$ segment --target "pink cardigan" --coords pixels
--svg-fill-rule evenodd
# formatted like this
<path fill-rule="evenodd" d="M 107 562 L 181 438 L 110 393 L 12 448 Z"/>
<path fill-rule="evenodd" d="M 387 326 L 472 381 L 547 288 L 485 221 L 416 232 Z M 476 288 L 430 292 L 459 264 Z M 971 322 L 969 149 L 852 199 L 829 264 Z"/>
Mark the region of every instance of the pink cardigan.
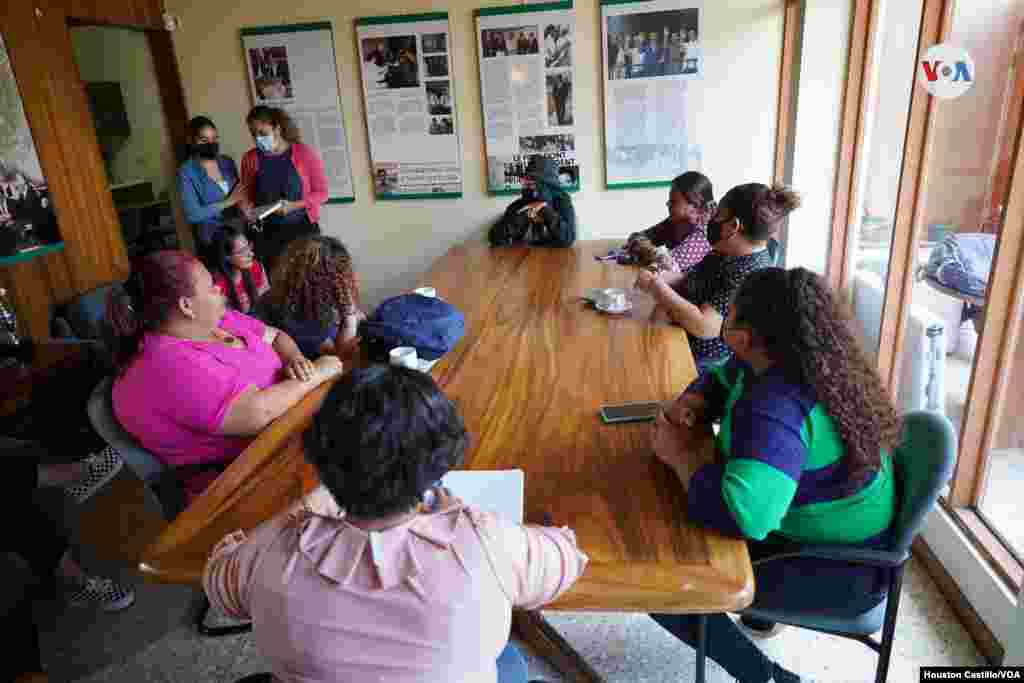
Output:
<path fill-rule="evenodd" d="M 292 143 L 288 152 L 301 180 L 302 192 L 302 201 L 311 223 L 319 223 L 321 207 L 328 199 L 328 184 L 322 160 L 313 148 L 302 143 Z M 246 189 L 246 197 L 239 204 L 244 208 L 252 208 L 255 204 L 256 176 L 259 166 L 259 156 L 255 147 L 244 154 L 241 163 L 241 181 Z"/>
<path fill-rule="evenodd" d="M 496 659 L 508 641 L 512 607 L 535 609 L 564 593 L 582 574 L 589 558 L 577 549 L 573 533 L 566 529 L 513 524 L 491 514 L 460 506 L 432 514 L 422 514 L 398 526 L 371 533 L 347 523 L 342 516 L 303 511 L 283 514 L 247 534 L 238 531 L 222 540 L 212 552 L 202 582 L 212 604 L 235 618 L 252 618 L 256 647 L 270 663 L 276 680 L 286 683 L 315 683 L 333 681 L 372 681 L 376 683 L 496 683 Z"/>

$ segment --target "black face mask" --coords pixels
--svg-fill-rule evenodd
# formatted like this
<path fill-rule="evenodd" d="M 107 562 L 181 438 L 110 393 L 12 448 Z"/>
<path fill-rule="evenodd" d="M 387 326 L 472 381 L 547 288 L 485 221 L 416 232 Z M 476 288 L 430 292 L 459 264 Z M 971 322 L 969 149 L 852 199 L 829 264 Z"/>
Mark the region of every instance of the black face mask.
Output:
<path fill-rule="evenodd" d="M 219 144 L 215 142 L 194 145 L 193 150 L 199 158 L 207 160 L 213 160 L 217 158 L 219 154 Z"/>
<path fill-rule="evenodd" d="M 712 220 L 707 223 L 707 238 L 710 245 L 713 246 L 721 241 L 723 224 L 722 221 Z"/>

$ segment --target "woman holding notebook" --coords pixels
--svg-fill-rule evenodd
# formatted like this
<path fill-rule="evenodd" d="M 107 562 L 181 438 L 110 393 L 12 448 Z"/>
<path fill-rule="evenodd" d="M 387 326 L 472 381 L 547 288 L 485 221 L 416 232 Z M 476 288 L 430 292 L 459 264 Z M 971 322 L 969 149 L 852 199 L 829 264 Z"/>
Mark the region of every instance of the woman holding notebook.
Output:
<path fill-rule="evenodd" d="M 536 609 L 567 591 L 582 573 L 589 559 L 577 548 L 574 534 L 566 528 L 521 525 L 469 507 L 432 486 L 460 463 L 469 439 L 456 408 L 427 374 L 406 368 L 376 365 L 350 372 L 331 389 L 305 438 L 305 453 L 337 507 L 310 511 L 301 504 L 246 534 L 231 533 L 213 551 L 202 580 L 211 602 L 230 615 L 252 620 L 257 646 L 274 668 L 267 681 L 377 681 L 383 683 L 455 681 L 465 683 L 526 683 L 525 661 L 508 641 L 512 608 Z"/>

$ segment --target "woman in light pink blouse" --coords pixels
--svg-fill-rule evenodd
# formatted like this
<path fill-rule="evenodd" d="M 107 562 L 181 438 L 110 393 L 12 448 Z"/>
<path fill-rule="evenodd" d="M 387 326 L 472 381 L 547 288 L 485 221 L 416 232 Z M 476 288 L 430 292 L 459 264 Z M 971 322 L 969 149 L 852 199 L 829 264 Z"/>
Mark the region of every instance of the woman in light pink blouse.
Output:
<path fill-rule="evenodd" d="M 565 592 L 583 572 L 587 562 L 569 529 L 515 524 L 471 508 L 444 494 L 432 496 L 434 483 L 461 461 L 468 439 L 460 416 L 429 375 L 405 368 L 377 365 L 351 372 L 332 388 L 306 437 L 306 457 L 316 466 L 322 483 L 338 506 L 334 511 L 311 511 L 299 506 L 246 534 L 235 531 L 214 549 L 202 579 L 210 601 L 231 616 L 252 620 L 257 647 L 273 666 L 273 679 L 280 682 L 469 683 L 525 683 L 527 670 L 521 655 L 508 643 L 512 607 L 536 609 Z M 431 508 L 422 502 L 434 498 Z"/>

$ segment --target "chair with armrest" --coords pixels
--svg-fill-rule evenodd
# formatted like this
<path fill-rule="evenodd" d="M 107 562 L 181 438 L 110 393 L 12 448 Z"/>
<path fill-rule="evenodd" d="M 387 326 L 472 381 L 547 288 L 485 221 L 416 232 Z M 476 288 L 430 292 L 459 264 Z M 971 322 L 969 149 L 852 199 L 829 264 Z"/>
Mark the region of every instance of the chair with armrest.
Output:
<path fill-rule="evenodd" d="M 956 455 L 956 435 L 950 421 L 938 412 L 911 412 L 905 416 L 903 442 L 892 454 L 899 498 L 890 547 L 884 550 L 834 545 L 795 545 L 753 562 L 755 566 L 775 561 L 802 558 L 825 559 L 888 570 L 886 594 L 880 603 L 864 613 L 849 617 L 844 605 L 831 605 L 825 600 L 812 611 L 782 609 L 776 610 L 750 608 L 742 612 L 744 616 L 795 626 L 860 641 L 879 654 L 875 683 L 884 683 L 887 678 L 905 565 L 910 556 L 910 548 L 926 516 L 934 507 L 941 490 L 950 478 Z M 881 642 L 871 637 L 881 629 Z"/>
<path fill-rule="evenodd" d="M 165 465 L 151 453 L 140 446 L 136 440 L 121 427 L 114 414 L 111 394 L 113 380 L 109 377 L 98 384 L 89 399 L 87 407 L 90 423 L 107 444 L 116 450 L 130 469 L 144 482 L 148 493 L 152 495 L 167 520 L 173 520 L 185 507 L 185 496 L 173 469 Z M 196 623 L 198 631 L 203 635 L 213 637 L 232 635 L 251 631 L 251 624 L 220 626 L 208 626 L 205 622 L 211 606 L 203 591 Z"/>

